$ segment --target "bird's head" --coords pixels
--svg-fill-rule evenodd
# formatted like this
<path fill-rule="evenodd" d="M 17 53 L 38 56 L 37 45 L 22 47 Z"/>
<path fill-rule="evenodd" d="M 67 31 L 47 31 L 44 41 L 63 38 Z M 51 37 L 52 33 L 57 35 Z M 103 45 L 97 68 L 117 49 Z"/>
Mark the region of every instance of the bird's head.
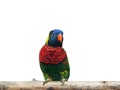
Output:
<path fill-rule="evenodd" d="M 46 41 L 46 45 L 48 45 L 54 47 L 62 47 L 63 39 L 63 32 L 62 31 L 58 29 L 55 29 L 51 31 L 50 32 Z"/>

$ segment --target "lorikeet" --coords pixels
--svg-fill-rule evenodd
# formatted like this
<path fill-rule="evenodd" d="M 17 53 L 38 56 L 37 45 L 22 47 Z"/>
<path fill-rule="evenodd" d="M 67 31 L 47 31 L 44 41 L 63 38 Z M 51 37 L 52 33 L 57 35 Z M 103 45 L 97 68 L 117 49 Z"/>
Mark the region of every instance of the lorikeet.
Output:
<path fill-rule="evenodd" d="M 39 55 L 40 67 L 43 73 L 43 74 L 45 81 L 44 80 L 43 85 L 50 81 L 60 81 L 62 82 L 62 86 L 66 80 L 67 81 L 70 75 L 70 69 L 68 60 L 66 52 L 62 47 L 63 39 L 63 33 L 62 31 L 58 29 L 55 29 L 51 31 L 50 32 L 45 44 L 41 49 Z"/>

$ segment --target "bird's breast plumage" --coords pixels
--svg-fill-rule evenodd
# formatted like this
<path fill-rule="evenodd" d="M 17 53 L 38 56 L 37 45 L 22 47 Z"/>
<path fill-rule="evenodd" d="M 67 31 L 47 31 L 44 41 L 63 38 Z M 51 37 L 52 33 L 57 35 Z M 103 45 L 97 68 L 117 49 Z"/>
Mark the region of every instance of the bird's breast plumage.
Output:
<path fill-rule="evenodd" d="M 66 54 L 65 50 L 61 47 L 53 47 L 46 45 L 44 45 L 41 49 L 39 54 L 39 58 L 40 62 L 47 64 L 57 64 L 61 62 L 66 58 Z"/>

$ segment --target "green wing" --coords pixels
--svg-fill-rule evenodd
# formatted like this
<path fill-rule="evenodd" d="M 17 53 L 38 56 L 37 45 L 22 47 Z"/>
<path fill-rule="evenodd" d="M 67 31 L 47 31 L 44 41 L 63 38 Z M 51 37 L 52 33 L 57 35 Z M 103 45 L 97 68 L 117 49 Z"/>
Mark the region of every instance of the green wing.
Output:
<path fill-rule="evenodd" d="M 60 74 L 62 78 L 63 79 L 69 80 L 68 79 L 70 75 L 70 68 L 68 60 L 68 57 L 66 57 L 64 61 L 62 63 L 62 67 L 60 67 L 64 69 L 60 71 Z"/>
<path fill-rule="evenodd" d="M 45 80 L 50 79 L 52 79 L 54 81 L 59 81 L 63 79 L 69 80 L 68 79 L 70 75 L 70 69 L 68 59 L 68 57 L 66 57 L 63 62 L 56 64 L 47 64 L 40 62 L 40 67 L 43 73 L 44 77 Z"/>

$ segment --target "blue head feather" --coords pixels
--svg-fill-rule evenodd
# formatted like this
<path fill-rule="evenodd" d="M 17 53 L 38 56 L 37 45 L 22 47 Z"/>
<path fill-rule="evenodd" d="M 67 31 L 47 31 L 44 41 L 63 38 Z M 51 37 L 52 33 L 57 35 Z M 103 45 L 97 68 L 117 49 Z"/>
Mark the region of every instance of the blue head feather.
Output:
<path fill-rule="evenodd" d="M 53 32 L 53 33 L 57 35 L 58 34 L 60 33 L 63 34 L 63 31 L 59 29 L 55 29 L 51 31 Z"/>
<path fill-rule="evenodd" d="M 62 42 L 58 41 L 57 38 L 58 34 L 62 34 L 63 36 L 63 34 L 62 30 L 58 29 L 55 29 L 51 31 L 50 30 L 48 43 L 49 46 L 58 47 L 62 47 Z"/>

